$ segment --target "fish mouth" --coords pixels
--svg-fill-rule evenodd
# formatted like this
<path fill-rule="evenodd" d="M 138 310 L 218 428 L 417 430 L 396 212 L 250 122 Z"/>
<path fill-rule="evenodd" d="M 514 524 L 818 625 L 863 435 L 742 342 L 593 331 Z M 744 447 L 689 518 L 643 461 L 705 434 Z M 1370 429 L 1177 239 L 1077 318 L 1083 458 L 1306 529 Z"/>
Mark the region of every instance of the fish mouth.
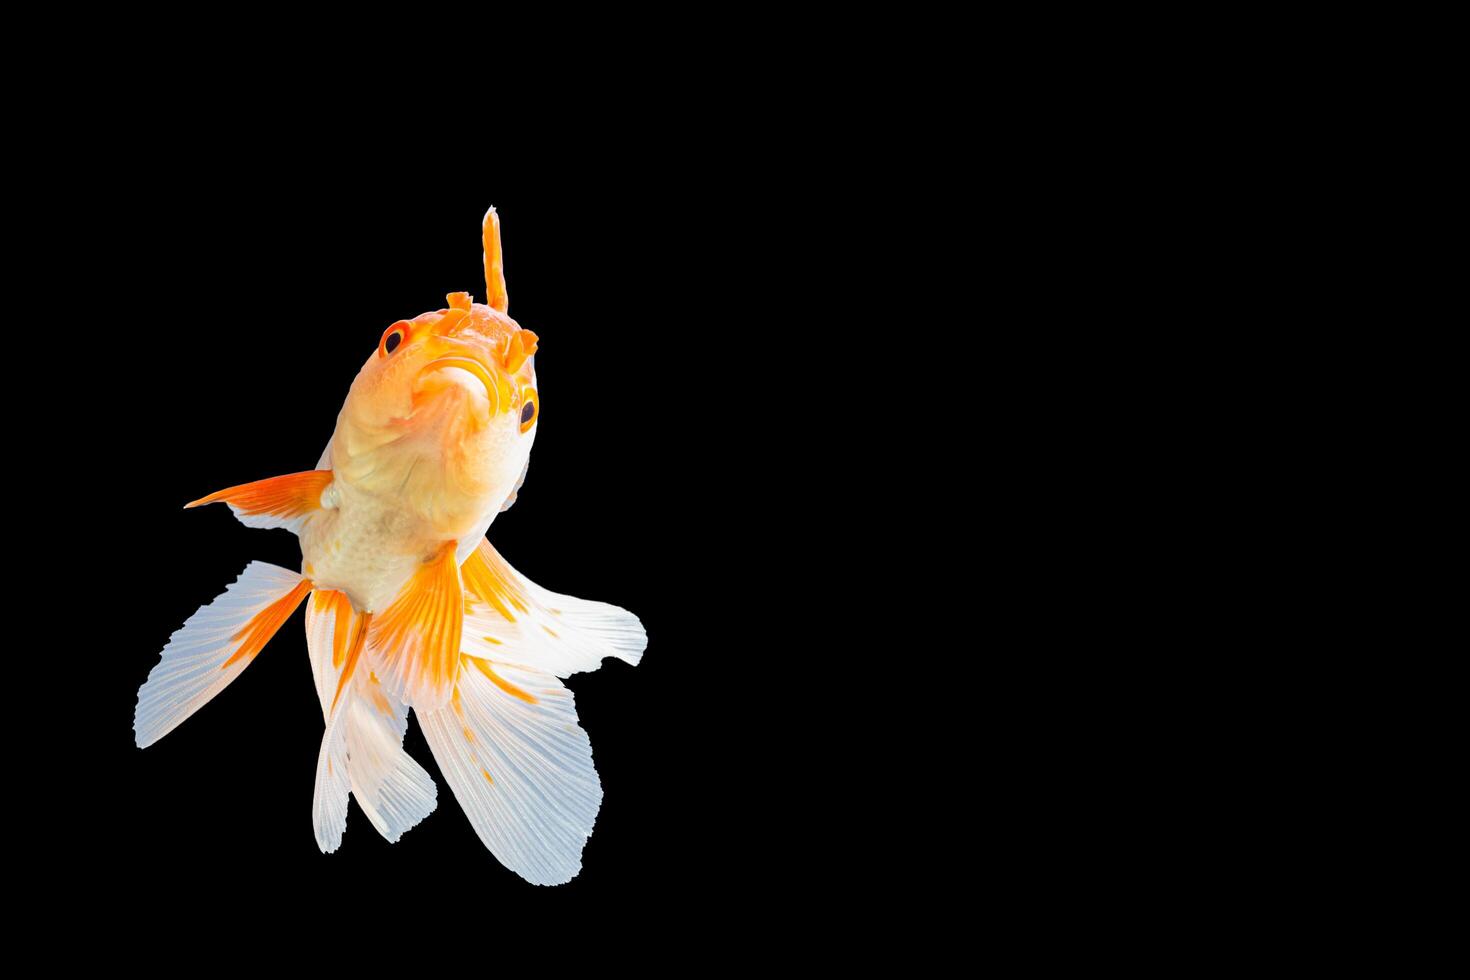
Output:
<path fill-rule="evenodd" d="M 459 355 L 451 355 L 434 359 L 424 366 L 421 372 L 425 374 L 447 368 L 453 368 L 461 370 L 476 378 L 482 385 L 490 405 L 488 414 L 492 417 L 498 412 L 498 384 L 488 368 L 478 360 L 472 357 Z"/>

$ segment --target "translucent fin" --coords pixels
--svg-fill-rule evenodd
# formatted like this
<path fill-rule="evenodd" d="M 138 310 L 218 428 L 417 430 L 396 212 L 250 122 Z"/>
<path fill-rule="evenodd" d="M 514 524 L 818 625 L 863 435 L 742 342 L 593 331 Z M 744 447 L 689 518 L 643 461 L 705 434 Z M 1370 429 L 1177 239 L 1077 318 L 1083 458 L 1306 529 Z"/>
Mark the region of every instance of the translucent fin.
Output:
<path fill-rule="evenodd" d="M 334 590 L 317 590 L 307 604 L 306 621 L 307 646 L 326 726 L 318 760 L 313 798 L 313 829 L 319 847 L 325 854 L 337 850 L 345 831 L 350 783 L 346 746 L 340 726 L 332 725 L 329 709 L 338 687 L 340 675 L 345 666 L 346 647 L 356 628 L 356 616 L 345 594 Z"/>
<path fill-rule="evenodd" d="M 394 842 L 436 808 L 437 789 L 430 775 L 401 748 L 407 724 L 407 709 L 384 691 L 374 672 L 359 664 L 348 674 L 351 650 L 362 621 L 343 593 L 318 590 L 307 609 L 308 648 L 326 725 L 319 757 L 313 806 L 313 824 L 318 845 L 325 853 L 337 849 L 345 829 L 348 794 L 354 795 L 373 827 L 390 842 Z"/>
<path fill-rule="evenodd" d="M 432 712 L 415 711 L 439 767 L 479 838 L 501 863 L 532 883 L 548 885 L 567 882 L 580 871 L 582 852 L 603 799 L 600 781 L 593 765 L 589 740 L 577 721 L 573 696 L 553 675 L 514 665 L 464 656 L 450 705 Z"/>
<path fill-rule="evenodd" d="M 343 716 L 339 723 L 345 732 L 353 795 L 374 827 L 388 842 L 396 842 L 434 810 L 437 802 L 437 787 L 432 778 L 402 747 L 407 719 L 407 708 L 389 700 L 371 671 L 362 671 L 355 682 L 360 691 L 340 709 Z M 380 688 L 376 692 L 367 690 L 370 686 Z"/>
<path fill-rule="evenodd" d="M 342 731 L 342 726 L 329 723 L 324 734 L 316 770 L 312 809 L 314 835 L 322 853 L 331 853 L 338 849 L 345 831 L 350 787 L 350 777 L 345 740 Z"/>
<path fill-rule="evenodd" d="M 463 653 L 516 663 L 562 677 L 599 668 L 604 657 L 612 656 L 637 665 L 648 641 L 639 618 L 626 610 L 610 604 L 571 597 L 543 589 L 514 570 L 484 538 L 461 568 L 468 602 L 463 624 Z"/>
<path fill-rule="evenodd" d="M 257 528 L 285 528 L 298 533 L 305 520 L 322 506 L 322 494 L 332 484 L 333 474 L 328 470 L 314 470 L 284 475 L 228 488 L 186 504 L 185 509 L 220 501 L 225 502 L 240 521 L 247 526 Z"/>
<path fill-rule="evenodd" d="M 310 582 L 297 573 L 263 562 L 252 562 L 223 594 L 197 611 L 172 636 L 139 692 L 134 724 L 136 743 L 144 748 L 166 735 L 221 691 L 244 670 L 310 591 Z"/>

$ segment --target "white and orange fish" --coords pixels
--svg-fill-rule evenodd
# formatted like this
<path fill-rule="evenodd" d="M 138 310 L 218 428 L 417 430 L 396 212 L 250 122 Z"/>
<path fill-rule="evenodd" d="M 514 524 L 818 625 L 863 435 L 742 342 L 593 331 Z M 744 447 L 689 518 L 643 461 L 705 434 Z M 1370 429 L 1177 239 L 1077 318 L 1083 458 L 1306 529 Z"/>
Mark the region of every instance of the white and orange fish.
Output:
<path fill-rule="evenodd" d="M 413 709 L 441 772 L 484 845 L 506 866 L 534 884 L 558 884 L 575 877 L 603 795 L 587 736 L 577 723 L 572 695 L 557 678 L 598 668 L 606 656 L 637 664 L 647 643 L 640 620 L 619 607 L 553 593 L 519 575 L 484 538 L 495 516 L 515 502 L 540 420 L 534 361 L 538 337 L 508 317 L 498 218 L 492 206 L 482 224 L 487 303 L 474 303 L 469 293 L 449 293 L 447 307 L 391 324 L 353 382 L 318 468 L 227 488 L 185 506 L 223 501 L 247 527 L 287 528 L 298 536 L 303 558 L 300 573 L 255 560 L 228 589 L 175 631 L 139 692 L 134 724 L 137 746 L 147 747 L 171 731 L 240 675 L 303 600 L 308 648 L 325 722 L 312 806 L 316 839 L 323 853 L 338 848 L 345 828 L 349 792 L 383 837 L 393 842 L 435 809 L 436 783 L 403 749 L 408 707 Z"/>

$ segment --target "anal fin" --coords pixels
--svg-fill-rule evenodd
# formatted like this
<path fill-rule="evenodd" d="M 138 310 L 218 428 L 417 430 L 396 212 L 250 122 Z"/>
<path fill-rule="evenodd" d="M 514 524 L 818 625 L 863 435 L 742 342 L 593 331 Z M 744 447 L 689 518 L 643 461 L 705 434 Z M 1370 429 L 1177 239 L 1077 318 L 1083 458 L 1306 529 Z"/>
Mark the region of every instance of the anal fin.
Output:
<path fill-rule="evenodd" d="M 387 691 L 403 703 L 425 711 L 442 706 L 449 700 L 458 671 L 464 609 L 464 594 L 456 557 L 456 541 L 445 541 L 433 557 L 421 565 L 391 604 L 374 618 L 367 636 L 368 657 Z"/>

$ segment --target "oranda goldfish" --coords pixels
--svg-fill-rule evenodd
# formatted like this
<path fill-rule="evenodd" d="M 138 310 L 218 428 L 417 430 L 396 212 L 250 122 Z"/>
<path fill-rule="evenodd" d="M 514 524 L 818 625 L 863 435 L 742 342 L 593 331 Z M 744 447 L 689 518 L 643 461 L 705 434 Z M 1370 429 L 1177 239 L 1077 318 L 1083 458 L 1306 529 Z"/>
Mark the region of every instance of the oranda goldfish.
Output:
<path fill-rule="evenodd" d="M 487 303 L 461 291 L 447 295 L 447 307 L 390 324 L 351 385 L 330 441 L 315 469 L 230 487 L 185 505 L 224 502 L 247 527 L 287 528 L 299 537 L 301 572 L 253 561 L 224 593 L 194 613 L 170 639 L 139 692 L 134 724 L 137 745 L 144 748 L 166 735 L 239 676 L 301 603 L 306 602 L 305 634 L 325 722 L 312 810 L 316 841 L 324 853 L 336 850 L 345 831 L 349 793 L 384 838 L 393 842 L 435 809 L 436 783 L 402 746 L 411 707 L 442 773 L 481 841 L 504 865 L 535 884 L 562 884 L 576 875 L 603 796 L 587 736 L 578 724 L 572 695 L 557 678 L 598 668 L 607 655 L 637 664 L 647 643 L 640 620 L 619 607 L 553 593 L 524 578 L 500 556 L 484 537 L 495 516 L 513 504 L 525 476 L 540 416 L 534 360 L 539 338 L 509 317 L 498 217 L 492 206 L 482 224 Z"/>

